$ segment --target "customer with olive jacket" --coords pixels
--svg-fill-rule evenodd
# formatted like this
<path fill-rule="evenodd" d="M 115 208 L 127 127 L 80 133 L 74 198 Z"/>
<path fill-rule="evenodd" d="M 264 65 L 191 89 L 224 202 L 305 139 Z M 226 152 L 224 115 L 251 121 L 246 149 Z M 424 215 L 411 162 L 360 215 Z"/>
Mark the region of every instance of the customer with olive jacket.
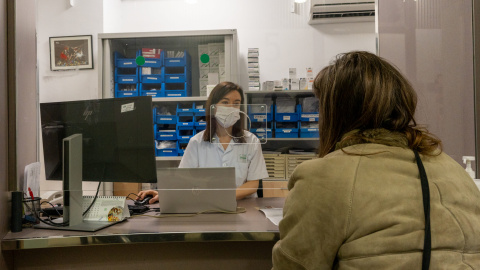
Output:
<path fill-rule="evenodd" d="M 303 163 L 296 168 L 289 182 L 290 192 L 284 205 L 284 217 L 279 226 L 281 239 L 277 242 L 273 250 L 273 269 L 422 269 L 422 256 L 424 247 L 425 221 L 419 172 L 413 150 L 419 151 L 427 175 L 430 198 L 431 250 L 430 269 L 480 269 L 480 192 L 470 177 L 461 166 L 441 150 L 441 141 L 424 129 L 418 127 L 413 117 L 416 106 L 416 94 L 407 80 L 391 65 L 383 59 L 368 52 L 351 52 L 339 56 L 334 63 L 324 68 L 317 76 L 314 83 L 314 91 L 319 101 L 319 116 L 320 137 L 319 158 Z"/>

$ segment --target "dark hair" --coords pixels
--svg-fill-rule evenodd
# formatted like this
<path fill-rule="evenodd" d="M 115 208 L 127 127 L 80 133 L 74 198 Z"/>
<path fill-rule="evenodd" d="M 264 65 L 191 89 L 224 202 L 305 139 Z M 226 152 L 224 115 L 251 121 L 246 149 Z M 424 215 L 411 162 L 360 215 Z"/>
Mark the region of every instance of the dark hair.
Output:
<path fill-rule="evenodd" d="M 221 101 L 224 96 L 233 91 L 239 92 L 241 99 L 241 104 L 244 105 L 244 96 L 242 88 L 238 85 L 234 83 L 230 82 L 222 82 L 217 84 L 210 94 L 207 101 L 206 106 L 206 128 L 203 137 L 203 141 L 211 141 L 212 136 L 216 134 L 217 125 L 216 120 L 214 113 L 211 108 L 211 105 L 214 105 Z M 244 137 L 244 126 L 245 118 L 243 113 L 240 113 L 240 120 L 236 122 L 233 126 L 231 135 L 233 136 L 236 143 L 245 143 L 246 141 Z M 240 110 L 244 111 L 242 107 Z"/>
<path fill-rule="evenodd" d="M 342 136 L 346 133 L 357 129 L 361 131 L 371 129 L 381 128 L 405 134 L 408 141 L 408 147 L 423 154 L 432 155 L 437 148 L 441 148 L 441 141 L 425 129 L 418 127 L 414 118 L 417 101 L 417 95 L 408 80 L 393 66 L 382 58 L 371 53 L 363 51 L 355 51 L 337 55 L 336 60 L 330 65 L 321 70 L 316 77 L 313 86 L 315 95 L 319 100 L 319 121 L 320 139 L 319 156 L 322 157 L 335 150 L 336 144 L 342 140 Z M 362 132 L 358 132 L 355 136 L 362 141 L 368 142 L 367 138 L 362 138 Z"/>

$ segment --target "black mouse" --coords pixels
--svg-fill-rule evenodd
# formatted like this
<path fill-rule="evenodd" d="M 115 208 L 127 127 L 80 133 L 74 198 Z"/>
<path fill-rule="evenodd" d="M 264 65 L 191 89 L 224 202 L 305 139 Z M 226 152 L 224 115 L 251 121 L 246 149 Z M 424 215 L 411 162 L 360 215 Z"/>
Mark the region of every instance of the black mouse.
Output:
<path fill-rule="evenodd" d="M 143 200 L 138 200 L 134 201 L 134 204 L 137 205 L 145 205 L 149 203 L 149 201 L 154 197 L 150 195 L 146 195 L 148 196 L 145 196 Z"/>

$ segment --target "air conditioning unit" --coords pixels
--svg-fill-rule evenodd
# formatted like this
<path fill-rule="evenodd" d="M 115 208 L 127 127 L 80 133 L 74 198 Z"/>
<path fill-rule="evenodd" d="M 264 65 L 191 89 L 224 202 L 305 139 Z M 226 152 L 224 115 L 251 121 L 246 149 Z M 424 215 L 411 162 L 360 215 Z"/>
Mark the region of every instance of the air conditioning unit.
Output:
<path fill-rule="evenodd" d="M 358 22 L 375 21 L 375 0 L 311 0 L 310 17 L 309 24 L 340 23 L 349 22 Z"/>

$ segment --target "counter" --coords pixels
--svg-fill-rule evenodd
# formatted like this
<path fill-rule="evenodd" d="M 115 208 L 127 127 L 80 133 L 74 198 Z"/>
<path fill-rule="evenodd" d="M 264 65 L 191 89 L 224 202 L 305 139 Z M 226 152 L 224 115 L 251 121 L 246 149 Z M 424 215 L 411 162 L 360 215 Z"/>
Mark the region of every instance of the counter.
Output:
<path fill-rule="evenodd" d="M 126 221 L 93 233 L 89 232 L 65 231 L 27 228 L 17 233 L 8 233 L 2 241 L 2 251 L 15 255 L 15 265 L 16 269 L 26 268 L 51 261 L 51 254 L 62 254 L 56 257 L 55 261 L 59 266 L 66 265 L 71 269 L 83 269 L 86 265 L 86 261 L 81 256 L 88 256 L 89 262 L 96 261 L 93 265 L 88 265 L 90 269 L 101 269 L 107 266 L 117 266 L 121 268 L 128 265 L 137 267 L 141 265 L 149 267 L 162 263 L 165 269 L 187 268 L 196 269 L 215 269 L 224 262 L 228 269 L 261 269 L 271 268 L 271 249 L 279 237 L 278 227 L 266 218 L 257 208 L 268 206 L 282 208 L 284 203 L 284 198 L 253 198 L 239 201 L 237 206 L 246 208 L 246 213 L 234 214 L 204 214 L 191 217 L 177 217 L 155 218 L 143 216 L 135 217 Z M 171 254 L 162 260 L 163 256 L 148 256 L 144 253 L 150 254 L 157 249 L 162 255 Z M 124 253 L 128 260 L 122 256 L 118 257 L 119 253 Z M 118 259 L 110 258 L 114 253 Z"/>

